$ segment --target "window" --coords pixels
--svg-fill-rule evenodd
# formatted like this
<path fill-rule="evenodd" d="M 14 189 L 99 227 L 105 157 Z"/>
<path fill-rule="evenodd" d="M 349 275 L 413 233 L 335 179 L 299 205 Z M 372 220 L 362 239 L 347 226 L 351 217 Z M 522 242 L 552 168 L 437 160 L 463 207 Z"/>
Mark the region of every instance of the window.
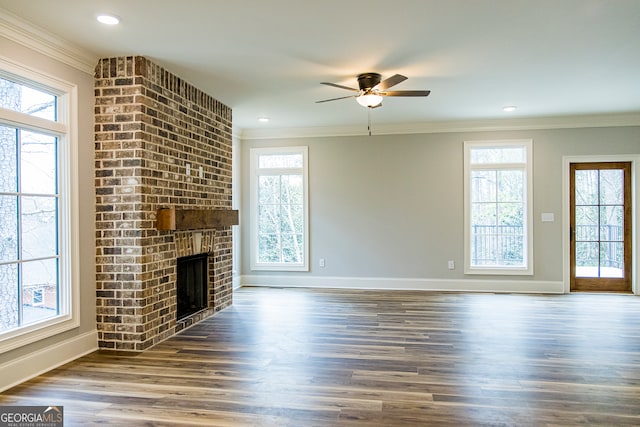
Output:
<path fill-rule="evenodd" d="M 73 191 L 76 166 L 75 155 L 74 128 L 71 124 L 71 111 L 75 111 L 75 86 L 0 59 L 0 189 L 0 306 L 0 353 L 74 327 L 78 325 L 77 306 L 72 304 L 77 295 L 73 288 L 77 283 L 77 267 L 72 269 L 72 254 L 77 251 Z"/>
<path fill-rule="evenodd" d="M 532 140 L 515 140 L 513 141 L 482 141 L 464 142 L 464 166 L 465 193 L 464 198 L 465 220 L 465 274 L 533 274 L 532 247 L 532 174 L 531 170 L 532 154 Z"/>
<path fill-rule="evenodd" d="M 251 149 L 251 192 L 252 232 L 251 269 L 259 270 L 308 271 L 308 230 L 307 147 L 287 147 L 283 148 Z"/>

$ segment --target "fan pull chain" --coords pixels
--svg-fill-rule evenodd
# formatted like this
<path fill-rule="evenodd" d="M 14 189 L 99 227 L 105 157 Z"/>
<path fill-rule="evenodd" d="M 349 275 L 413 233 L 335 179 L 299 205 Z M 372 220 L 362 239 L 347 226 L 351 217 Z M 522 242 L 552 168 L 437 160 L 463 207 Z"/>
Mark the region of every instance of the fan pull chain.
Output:
<path fill-rule="evenodd" d="M 371 112 L 372 108 L 370 107 L 368 107 L 368 133 L 370 137 L 372 135 L 371 128 Z"/>

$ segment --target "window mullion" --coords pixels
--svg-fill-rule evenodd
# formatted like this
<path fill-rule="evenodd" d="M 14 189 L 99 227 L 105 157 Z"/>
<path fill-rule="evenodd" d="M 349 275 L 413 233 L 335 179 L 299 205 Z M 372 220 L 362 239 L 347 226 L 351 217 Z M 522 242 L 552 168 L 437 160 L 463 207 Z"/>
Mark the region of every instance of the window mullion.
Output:
<path fill-rule="evenodd" d="M 286 169 L 264 168 L 260 168 L 256 170 L 256 176 L 267 176 L 272 175 L 270 176 L 292 175 L 300 175 L 304 173 L 303 169 Z"/>
<path fill-rule="evenodd" d="M 23 302 L 23 262 L 22 250 L 23 246 L 22 213 L 22 161 L 21 157 L 22 153 L 22 133 L 21 129 L 17 128 L 15 141 L 16 163 L 16 213 L 16 227 L 17 251 L 16 255 L 17 261 L 17 293 L 18 315 L 18 326 L 22 326 L 24 321 Z"/>
<path fill-rule="evenodd" d="M 68 127 L 65 123 L 59 122 L 55 122 L 42 118 L 0 107 L 0 123 L 11 126 L 18 126 L 25 129 L 57 135 L 65 135 L 68 131 Z"/>
<path fill-rule="evenodd" d="M 526 164 L 516 163 L 511 164 L 470 164 L 469 167 L 470 170 L 526 170 Z"/>

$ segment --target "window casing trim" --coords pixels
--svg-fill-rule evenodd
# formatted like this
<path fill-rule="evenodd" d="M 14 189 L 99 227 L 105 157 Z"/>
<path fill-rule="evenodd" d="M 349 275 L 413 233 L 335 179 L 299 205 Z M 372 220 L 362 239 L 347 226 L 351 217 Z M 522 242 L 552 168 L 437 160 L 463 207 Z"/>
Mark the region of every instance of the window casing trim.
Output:
<path fill-rule="evenodd" d="M 58 101 L 57 107 L 58 115 L 55 122 L 0 107 L 0 123 L 49 134 L 58 138 L 58 183 L 59 193 L 58 224 L 60 268 L 59 277 L 59 310 L 61 314 L 53 318 L 23 326 L 0 334 L 0 354 L 78 327 L 80 323 L 79 220 L 78 181 L 78 129 L 77 125 L 78 109 L 78 90 L 77 85 L 39 71 L 0 56 L 0 75 L 21 83 L 25 83 L 56 94 Z"/>
<path fill-rule="evenodd" d="M 464 273 L 472 275 L 534 275 L 533 237 L 533 139 L 514 139 L 512 140 L 490 140 L 464 141 L 464 189 L 463 193 L 464 205 Z M 525 230 L 525 243 L 523 247 L 525 266 L 471 266 L 471 183 L 470 178 L 472 169 L 477 170 L 504 170 L 515 169 L 524 170 L 524 184 L 525 192 L 523 200 L 524 205 L 523 214 L 523 226 Z M 524 163 L 492 163 L 471 165 L 471 149 L 476 148 L 492 148 L 504 148 L 513 147 L 524 148 L 526 157 Z"/>
<path fill-rule="evenodd" d="M 308 176 L 308 146 L 290 146 L 284 147 L 250 148 L 250 190 L 251 234 L 250 266 L 251 270 L 278 271 L 309 271 L 309 241 Z M 277 175 L 281 176 L 288 174 L 303 175 L 303 263 L 264 263 L 258 262 L 258 252 L 259 248 L 258 237 L 258 176 Z M 270 154 L 303 154 L 303 168 L 258 168 L 260 156 Z"/>

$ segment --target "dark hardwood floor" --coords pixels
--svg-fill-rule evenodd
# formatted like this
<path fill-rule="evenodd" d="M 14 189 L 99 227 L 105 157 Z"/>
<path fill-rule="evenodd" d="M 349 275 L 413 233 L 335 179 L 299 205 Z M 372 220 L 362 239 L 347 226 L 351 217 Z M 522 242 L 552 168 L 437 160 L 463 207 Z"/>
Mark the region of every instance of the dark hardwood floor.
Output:
<path fill-rule="evenodd" d="M 244 288 L 235 293 L 233 306 L 137 356 L 96 352 L 0 394 L 0 405 L 64 405 L 65 426 L 107 425 L 128 426 L 430 426 L 507 426 L 640 425 L 640 297 L 610 294 L 530 295 L 439 293 L 407 291 L 362 291 Z"/>

